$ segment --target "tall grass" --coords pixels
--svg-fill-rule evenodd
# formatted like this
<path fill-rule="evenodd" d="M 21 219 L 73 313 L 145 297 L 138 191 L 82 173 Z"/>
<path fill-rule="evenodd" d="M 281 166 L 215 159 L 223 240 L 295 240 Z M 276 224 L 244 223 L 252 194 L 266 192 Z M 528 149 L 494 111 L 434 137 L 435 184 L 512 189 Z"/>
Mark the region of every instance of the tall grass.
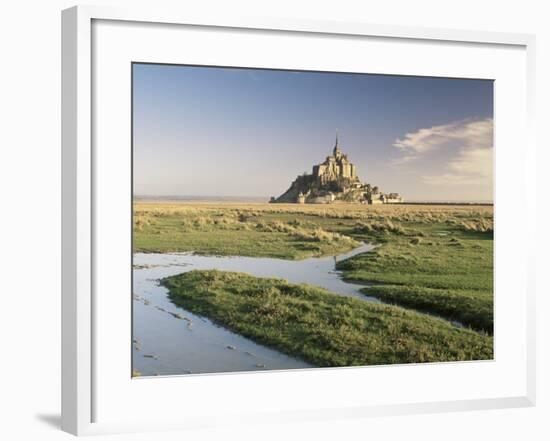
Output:
<path fill-rule="evenodd" d="M 168 289 L 173 302 L 197 314 L 208 317 L 215 322 L 256 341 L 320 366 L 343 366 L 424 362 L 491 359 L 493 355 L 492 338 L 469 330 L 456 328 L 443 320 L 393 306 L 376 304 L 352 298 L 335 295 L 323 289 L 307 285 L 295 285 L 279 279 L 256 278 L 247 274 L 216 271 L 192 271 L 162 280 Z"/>

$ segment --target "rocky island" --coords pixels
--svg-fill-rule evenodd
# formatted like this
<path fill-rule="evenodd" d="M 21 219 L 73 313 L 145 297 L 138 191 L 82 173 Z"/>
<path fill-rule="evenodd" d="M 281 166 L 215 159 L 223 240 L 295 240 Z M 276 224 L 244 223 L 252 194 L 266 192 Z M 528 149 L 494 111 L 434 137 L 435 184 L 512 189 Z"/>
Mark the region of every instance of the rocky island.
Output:
<path fill-rule="evenodd" d="M 287 191 L 277 198 L 272 197 L 270 203 L 322 203 L 329 204 L 337 201 L 373 204 L 400 203 L 404 200 L 398 193 L 381 193 L 377 186 L 372 186 L 368 183 L 362 183 L 357 174 L 357 168 L 340 149 L 338 139 L 337 135 L 332 155 L 326 157 L 325 162 L 313 166 L 311 174 L 305 174 L 298 176 Z"/>

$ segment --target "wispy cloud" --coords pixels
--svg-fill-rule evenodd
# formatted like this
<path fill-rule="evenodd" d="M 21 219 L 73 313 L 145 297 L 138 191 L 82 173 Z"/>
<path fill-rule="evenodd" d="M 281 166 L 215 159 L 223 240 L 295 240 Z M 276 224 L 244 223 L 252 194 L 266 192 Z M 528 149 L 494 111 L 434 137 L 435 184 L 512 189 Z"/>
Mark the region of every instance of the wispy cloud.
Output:
<path fill-rule="evenodd" d="M 493 118 L 474 120 L 464 120 L 422 129 L 405 135 L 394 142 L 393 146 L 402 152 L 402 156 L 395 162 L 404 166 L 413 162 L 420 161 L 429 162 L 434 170 L 421 176 L 422 181 L 427 184 L 436 185 L 474 185 L 482 187 L 486 191 L 492 188 L 493 128 Z"/>

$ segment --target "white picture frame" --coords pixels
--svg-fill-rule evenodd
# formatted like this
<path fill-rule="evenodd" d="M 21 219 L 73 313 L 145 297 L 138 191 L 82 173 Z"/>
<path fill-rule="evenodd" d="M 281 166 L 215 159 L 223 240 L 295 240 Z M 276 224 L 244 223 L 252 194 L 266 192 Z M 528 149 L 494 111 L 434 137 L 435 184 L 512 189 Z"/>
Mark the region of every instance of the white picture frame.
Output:
<path fill-rule="evenodd" d="M 103 380 L 104 366 L 97 368 L 104 347 L 96 326 L 103 307 L 94 300 L 97 281 L 99 242 L 102 234 L 97 213 L 105 202 L 96 187 L 103 178 L 106 186 L 114 183 L 100 176 L 101 160 L 94 156 L 94 139 L 98 116 L 94 89 L 99 73 L 93 62 L 103 44 L 92 26 L 99 22 L 141 26 L 152 24 L 158 29 L 164 26 L 199 28 L 211 31 L 268 32 L 276 39 L 279 32 L 289 39 L 306 35 L 405 42 L 411 45 L 438 44 L 464 45 L 502 52 L 506 49 L 513 51 L 522 62 L 517 66 L 519 90 L 515 99 L 520 106 L 522 124 L 515 136 L 522 136 L 523 148 L 516 152 L 522 165 L 520 172 L 521 183 L 518 189 L 508 189 L 503 178 L 507 166 L 496 164 L 497 186 L 496 210 L 506 214 L 501 223 L 503 232 L 514 226 L 504 199 L 499 199 L 499 185 L 503 192 L 516 191 L 518 195 L 535 183 L 535 153 L 533 129 L 534 65 L 535 38 L 531 35 L 389 26 L 354 23 L 322 22 L 231 17 L 189 17 L 183 9 L 164 13 L 139 9 L 127 11 L 104 7 L 80 6 L 62 11 L 62 239 L 62 430 L 78 435 L 145 430 L 160 430 L 222 425 L 233 421 L 236 415 L 243 424 L 251 420 L 269 422 L 388 415 L 529 406 L 535 404 L 535 337 L 534 236 L 535 196 L 525 194 L 523 215 L 529 231 L 527 242 L 515 250 L 521 255 L 516 262 L 522 269 L 514 281 L 522 289 L 519 295 L 522 330 L 517 342 L 519 369 L 514 370 L 519 392 L 480 391 L 478 395 L 448 396 L 442 391 L 439 399 L 418 396 L 368 404 L 357 402 L 345 405 L 345 394 L 334 406 L 309 407 L 305 400 L 299 408 L 276 407 L 255 412 L 238 403 L 224 415 L 224 405 L 184 418 L 156 415 L 146 418 L 117 417 L 113 409 L 106 418 L 101 417 L 106 385 L 113 386 L 116 378 Z M 211 387 L 225 387 L 231 382 L 244 385 L 254 382 L 260 387 L 270 373 L 240 375 L 211 375 L 208 379 L 193 377 L 189 380 L 190 393 L 206 386 L 206 381 L 215 382 Z M 312 371 L 302 373 L 299 380 L 314 388 L 315 381 L 356 381 L 372 370 L 343 368 L 326 371 L 322 375 Z M 501 286 L 515 276 L 505 269 L 508 261 L 498 255 L 507 235 L 497 233 L 495 257 L 502 269 Z M 146 389 L 158 389 L 176 379 L 150 379 Z M 294 381 L 278 374 L 269 381 Z M 478 367 L 472 362 L 467 368 L 470 376 Z M 435 367 L 425 367 L 433 371 L 421 375 L 436 375 Z M 424 370 L 424 366 L 411 366 L 406 369 Z M 507 159 L 511 163 L 519 161 L 517 156 Z M 395 367 L 375 367 L 378 371 Z M 492 376 L 488 366 L 486 374 Z"/>

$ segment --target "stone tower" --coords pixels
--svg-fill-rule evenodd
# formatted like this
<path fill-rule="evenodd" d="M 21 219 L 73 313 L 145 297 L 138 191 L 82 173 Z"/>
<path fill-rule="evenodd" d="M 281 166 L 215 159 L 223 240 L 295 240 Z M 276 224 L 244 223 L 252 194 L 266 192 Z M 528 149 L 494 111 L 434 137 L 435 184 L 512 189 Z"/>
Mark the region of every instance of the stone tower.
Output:
<path fill-rule="evenodd" d="M 334 147 L 333 151 L 333 155 L 336 159 L 340 159 L 342 157 L 342 153 L 340 149 L 339 150 L 338 136 L 338 132 L 336 132 L 335 146 Z"/>

